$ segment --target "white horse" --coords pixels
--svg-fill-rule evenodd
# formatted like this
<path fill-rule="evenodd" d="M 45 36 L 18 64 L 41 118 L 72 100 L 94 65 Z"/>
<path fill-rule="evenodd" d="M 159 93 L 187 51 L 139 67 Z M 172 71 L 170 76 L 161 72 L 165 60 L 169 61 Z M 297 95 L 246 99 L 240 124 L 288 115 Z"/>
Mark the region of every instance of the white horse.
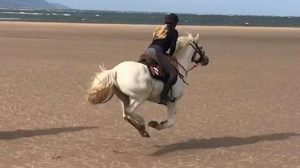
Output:
<path fill-rule="evenodd" d="M 121 102 L 123 110 L 123 118 L 135 127 L 143 137 L 150 137 L 145 128 L 145 122 L 142 116 L 135 113 L 135 110 L 146 101 L 149 101 L 157 103 L 160 101 L 160 94 L 163 88 L 164 83 L 151 77 L 147 66 L 141 63 L 132 61 L 126 61 L 119 64 L 110 70 L 106 70 L 100 66 L 102 72 L 97 73 L 88 92 L 87 99 L 93 104 L 104 103 L 109 101 L 115 93 Z M 186 36 L 182 36 L 178 38 L 175 54 L 179 66 L 178 67 L 180 74 L 183 74 L 183 78 L 179 78 L 172 88 L 171 93 L 176 98 L 176 102 L 169 102 L 167 105 L 167 119 L 159 123 L 155 121 L 148 122 L 149 126 L 159 130 L 171 127 L 174 124 L 176 111 L 176 105 L 182 96 L 185 83 L 185 79 L 189 70 L 190 70 L 200 63 L 204 66 L 208 64 L 208 58 L 202 48 L 198 46 L 199 34 L 194 38 L 190 33 Z"/>

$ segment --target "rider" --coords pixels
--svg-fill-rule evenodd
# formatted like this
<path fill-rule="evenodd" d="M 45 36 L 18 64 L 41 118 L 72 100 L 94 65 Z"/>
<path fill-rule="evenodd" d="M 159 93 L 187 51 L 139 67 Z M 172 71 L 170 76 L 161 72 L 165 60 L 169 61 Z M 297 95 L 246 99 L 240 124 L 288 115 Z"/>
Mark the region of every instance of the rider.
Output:
<path fill-rule="evenodd" d="M 147 54 L 151 57 L 158 62 L 158 63 L 167 74 L 168 78 L 164 85 L 164 87 L 161 93 L 160 98 L 160 104 L 167 104 L 167 102 L 174 102 L 175 98 L 171 96 L 170 98 L 168 95 L 169 91 L 174 84 L 176 83 L 177 79 L 177 71 L 170 61 L 171 60 L 167 58 L 167 55 L 172 56 L 173 56 L 174 52 L 175 52 L 178 35 L 178 31 L 175 28 L 179 20 L 177 15 L 173 13 L 169 13 L 171 14 L 166 15 L 164 19 L 164 21 L 165 25 L 161 27 L 155 29 L 154 33 L 153 34 L 153 40 L 152 42 L 146 51 Z M 165 53 L 168 51 L 169 49 L 169 53 Z"/>

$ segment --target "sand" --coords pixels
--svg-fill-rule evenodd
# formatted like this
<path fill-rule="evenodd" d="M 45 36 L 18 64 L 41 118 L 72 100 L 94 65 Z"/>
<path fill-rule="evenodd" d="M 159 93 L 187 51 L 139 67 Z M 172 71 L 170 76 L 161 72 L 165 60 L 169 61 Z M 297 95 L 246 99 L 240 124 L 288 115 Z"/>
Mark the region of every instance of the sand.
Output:
<path fill-rule="evenodd" d="M 294 28 L 209 27 L 191 26 L 177 26 L 180 32 L 200 33 L 201 42 L 211 61 L 207 67 L 201 67 L 189 73 L 188 81 L 191 86 L 186 86 L 185 95 L 179 103 L 176 123 L 172 128 L 161 131 L 147 128 L 152 138 L 143 139 L 132 126 L 122 119 L 121 106 L 116 98 L 105 104 L 94 106 L 84 102 L 84 95 L 95 72 L 99 71 L 98 65 L 105 63 L 106 68 L 111 68 L 121 62 L 128 60 L 136 60 L 149 44 L 154 26 L 140 25 L 119 25 L 0 22 L 0 168 L 16 167 L 53 168 L 136 167 L 140 168 L 159 167 L 238 168 L 300 168 L 300 46 L 300 29 Z M 165 108 L 154 103 L 146 103 L 137 110 L 148 120 L 163 120 L 165 116 Z"/>

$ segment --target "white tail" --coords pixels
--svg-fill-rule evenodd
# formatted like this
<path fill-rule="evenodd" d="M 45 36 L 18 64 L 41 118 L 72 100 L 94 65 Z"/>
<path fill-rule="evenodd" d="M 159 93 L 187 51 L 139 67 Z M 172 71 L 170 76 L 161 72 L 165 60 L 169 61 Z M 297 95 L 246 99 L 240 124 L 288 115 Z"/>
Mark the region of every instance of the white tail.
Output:
<path fill-rule="evenodd" d="M 96 75 L 89 90 L 88 89 L 87 99 L 89 102 L 93 104 L 104 103 L 108 102 L 114 95 L 114 85 L 116 77 L 116 72 L 113 70 L 106 70 L 102 67 L 100 65 L 100 70 L 101 68 L 102 72 L 96 74 Z"/>

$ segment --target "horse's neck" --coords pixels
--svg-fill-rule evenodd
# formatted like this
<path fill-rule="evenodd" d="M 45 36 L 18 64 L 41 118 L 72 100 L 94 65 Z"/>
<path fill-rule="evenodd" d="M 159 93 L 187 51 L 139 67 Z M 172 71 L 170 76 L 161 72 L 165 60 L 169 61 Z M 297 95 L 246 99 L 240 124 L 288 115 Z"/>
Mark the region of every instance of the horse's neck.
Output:
<path fill-rule="evenodd" d="M 192 59 L 193 52 L 190 48 L 190 47 L 187 46 L 187 47 L 178 54 L 177 60 L 178 62 L 181 66 L 179 66 L 179 72 L 184 75 L 184 78 L 186 74 L 186 70 L 188 70 L 190 66 L 191 62 L 191 57 Z"/>

